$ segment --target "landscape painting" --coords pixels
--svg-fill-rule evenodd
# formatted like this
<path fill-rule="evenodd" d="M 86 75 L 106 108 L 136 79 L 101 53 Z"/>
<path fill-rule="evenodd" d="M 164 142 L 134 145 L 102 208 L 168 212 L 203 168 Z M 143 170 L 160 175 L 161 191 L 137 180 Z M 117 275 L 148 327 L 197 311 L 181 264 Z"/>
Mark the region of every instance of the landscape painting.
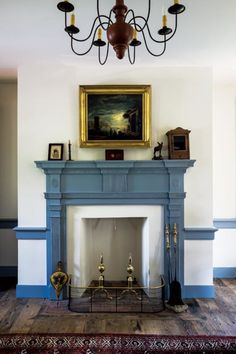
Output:
<path fill-rule="evenodd" d="M 82 86 L 80 89 L 80 106 L 81 114 L 80 118 L 81 142 L 81 147 L 112 147 L 117 146 L 121 147 L 130 146 L 148 146 L 150 138 L 150 86 L 141 86 L 138 85 L 134 86 Z"/>

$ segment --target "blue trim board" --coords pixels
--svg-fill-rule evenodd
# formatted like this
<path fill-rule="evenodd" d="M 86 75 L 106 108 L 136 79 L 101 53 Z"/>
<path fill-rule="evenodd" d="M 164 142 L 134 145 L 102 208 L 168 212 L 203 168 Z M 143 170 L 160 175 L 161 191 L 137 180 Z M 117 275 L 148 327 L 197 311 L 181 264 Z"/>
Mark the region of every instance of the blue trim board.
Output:
<path fill-rule="evenodd" d="M 236 278 L 236 267 L 217 267 L 213 268 L 213 277 L 216 278 Z"/>
<path fill-rule="evenodd" d="M 48 286 L 46 285 L 17 285 L 16 288 L 16 297 L 19 298 L 48 298 Z"/>
<path fill-rule="evenodd" d="M 0 277 L 17 277 L 17 266 L 0 266 Z"/>
<path fill-rule="evenodd" d="M 215 218 L 213 221 L 214 226 L 218 228 L 219 229 L 236 229 L 236 218 Z"/>
<path fill-rule="evenodd" d="M 42 239 L 46 240 L 47 238 L 47 228 L 43 228 L 21 227 L 16 227 L 15 226 L 14 231 L 16 231 L 16 237 L 18 240 L 23 239 Z"/>
<path fill-rule="evenodd" d="M 1 218 L 3 219 L 0 219 L 0 229 L 12 229 L 17 226 L 17 221 L 18 223 L 17 219 L 3 218 L 5 219 Z"/>
<path fill-rule="evenodd" d="M 203 285 L 205 286 L 197 285 L 191 285 L 187 286 L 185 285 L 184 287 L 183 298 L 187 299 L 188 298 L 215 298 L 215 289 L 213 285 Z"/>
<path fill-rule="evenodd" d="M 203 228 L 198 227 L 200 228 L 185 228 L 184 230 L 185 240 L 214 240 L 215 236 L 215 233 L 218 229 L 214 227 L 206 228 L 201 227 Z"/>

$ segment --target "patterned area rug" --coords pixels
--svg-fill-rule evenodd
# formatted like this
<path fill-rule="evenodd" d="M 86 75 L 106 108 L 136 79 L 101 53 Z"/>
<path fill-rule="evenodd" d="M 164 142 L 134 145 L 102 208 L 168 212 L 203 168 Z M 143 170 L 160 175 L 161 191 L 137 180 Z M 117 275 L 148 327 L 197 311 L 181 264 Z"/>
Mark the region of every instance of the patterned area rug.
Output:
<path fill-rule="evenodd" d="M 216 353 L 236 353 L 236 337 L 202 336 L 167 336 L 145 335 L 104 335 L 100 334 L 96 335 L 76 334 L 57 335 L 33 334 L 24 335 L 18 334 L 12 335 L 0 335 L 0 353 L 23 354 L 34 354 L 38 353 L 45 354 L 95 354 L 99 353 L 108 354 L 126 354 L 143 353 L 147 354 L 160 353 L 167 353 L 171 354 L 180 353 L 193 353 L 197 354 Z"/>

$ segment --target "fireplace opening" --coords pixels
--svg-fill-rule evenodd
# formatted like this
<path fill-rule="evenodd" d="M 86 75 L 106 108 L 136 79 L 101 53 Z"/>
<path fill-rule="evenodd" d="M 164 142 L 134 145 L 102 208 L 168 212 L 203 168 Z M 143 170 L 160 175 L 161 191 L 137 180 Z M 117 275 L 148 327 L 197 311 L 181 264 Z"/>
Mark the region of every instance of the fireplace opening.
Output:
<path fill-rule="evenodd" d="M 127 281 L 127 269 L 130 253 L 132 256 L 132 261 L 134 268 L 134 276 L 140 286 L 154 286 L 160 282 L 160 275 L 164 273 L 164 235 L 163 208 L 160 206 L 139 206 L 67 206 L 67 272 L 72 275 L 72 284 L 75 286 L 89 286 L 93 280 L 97 280 L 99 276 L 98 266 L 102 254 L 105 266 L 104 279 L 108 281 Z"/>

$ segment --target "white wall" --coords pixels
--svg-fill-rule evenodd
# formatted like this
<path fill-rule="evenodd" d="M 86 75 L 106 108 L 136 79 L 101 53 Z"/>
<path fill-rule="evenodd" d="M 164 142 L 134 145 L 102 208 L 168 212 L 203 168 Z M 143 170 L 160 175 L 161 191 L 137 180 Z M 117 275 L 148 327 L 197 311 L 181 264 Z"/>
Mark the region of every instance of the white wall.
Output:
<path fill-rule="evenodd" d="M 213 252 L 212 241 L 196 241 L 192 240 L 190 241 L 185 241 L 185 250 L 184 255 L 185 253 L 185 258 L 184 279 L 185 285 L 213 285 L 213 270 L 212 266 L 213 262 Z"/>
<path fill-rule="evenodd" d="M 47 160 L 48 144 L 54 142 L 61 142 L 66 144 L 70 138 L 73 145 L 72 149 L 73 159 L 85 160 L 104 159 L 104 149 L 79 149 L 79 85 L 114 84 L 150 84 L 152 88 L 152 144 L 163 140 L 165 147 L 163 155 L 167 156 L 167 145 L 166 132 L 179 126 L 191 130 L 190 137 L 191 158 L 197 160 L 195 166 L 187 171 L 185 178 L 185 189 L 187 193 L 185 205 L 185 226 L 212 226 L 212 72 L 211 68 L 193 67 L 149 67 L 127 66 L 89 66 L 65 65 L 53 62 L 49 63 L 29 65 L 19 69 L 18 82 L 19 101 L 18 112 L 18 127 L 19 145 L 18 166 L 19 226 L 45 226 L 45 202 L 43 194 L 45 190 L 45 177 L 42 171 L 37 169 L 34 164 L 33 160 Z M 151 159 L 153 149 L 138 149 L 125 149 L 125 159 Z M 194 273 L 192 281 L 194 284 Z"/>
<path fill-rule="evenodd" d="M 224 84 L 217 83 L 214 88 L 214 121 L 213 130 L 214 156 L 213 154 L 214 162 L 213 187 L 214 193 L 214 202 L 213 206 L 214 218 L 236 218 L 236 161 L 236 85 L 228 84 Z"/>
<path fill-rule="evenodd" d="M 213 210 L 214 218 L 232 219 L 236 218 L 236 144 L 236 84 L 219 81 L 214 84 L 214 110 L 213 141 L 214 145 L 213 152 L 213 159 L 214 163 L 213 174 L 213 193 L 214 197 Z M 217 232 L 214 243 L 214 267 L 236 267 L 236 229 L 222 229 Z"/>
<path fill-rule="evenodd" d="M 16 82 L 2 82 L 0 85 L 0 161 L 1 165 L 0 170 L 0 219 L 17 218 L 17 113 L 17 86 Z M 1 229 L 0 232 L 0 266 L 17 266 L 17 243 L 15 237 L 15 232 L 11 230 Z"/>

